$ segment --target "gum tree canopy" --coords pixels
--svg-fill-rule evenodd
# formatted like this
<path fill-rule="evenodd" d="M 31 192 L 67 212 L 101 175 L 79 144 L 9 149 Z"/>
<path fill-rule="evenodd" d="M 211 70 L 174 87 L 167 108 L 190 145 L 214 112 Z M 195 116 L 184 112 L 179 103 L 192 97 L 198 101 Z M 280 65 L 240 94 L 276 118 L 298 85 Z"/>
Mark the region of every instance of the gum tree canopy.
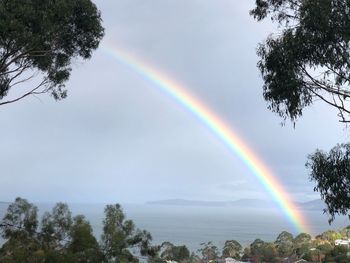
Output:
<path fill-rule="evenodd" d="M 256 7 L 249 13 L 258 21 L 269 18 L 280 26 L 278 34 L 270 35 L 264 42 L 259 45 L 257 52 L 260 58 L 258 65 L 264 81 L 263 92 L 265 100 L 269 103 L 267 107 L 285 119 L 289 119 L 293 122 L 302 115 L 304 108 L 310 105 L 317 100 L 326 103 L 338 111 L 339 122 L 350 123 L 350 1 L 346 0 L 256 0 Z M 327 209 L 324 211 L 329 213 L 331 222 L 336 214 L 350 215 L 350 193 L 349 180 L 350 172 L 349 144 L 343 144 L 334 148 L 329 154 L 317 150 L 314 154 L 309 156 L 307 167 L 311 169 L 310 179 L 316 182 L 315 190 L 320 192 L 322 198 L 326 201 Z"/>
<path fill-rule="evenodd" d="M 31 95 L 50 93 L 57 100 L 65 98 L 67 94 L 64 84 L 69 78 L 71 69 L 70 65 L 73 58 L 80 57 L 84 59 L 90 59 L 93 50 L 97 48 L 104 33 L 99 12 L 94 4 L 89 0 L 55 0 L 51 1 L 33 0 L 0 0 L 0 106 L 17 101 Z M 7 95 L 11 99 L 4 99 Z"/>
<path fill-rule="evenodd" d="M 349 122 L 350 112 L 349 102 L 350 96 L 349 82 L 350 78 L 350 2 L 345 0 L 318 0 L 314 1 L 308 0 L 256 0 L 256 8 L 251 11 L 252 15 L 259 21 L 269 16 L 281 26 L 281 32 L 277 35 L 270 36 L 258 49 L 258 54 L 261 59 L 258 65 L 264 80 L 263 93 L 265 98 L 269 103 L 269 108 L 284 118 L 289 118 L 293 121 L 302 115 L 303 109 L 311 104 L 316 100 L 321 100 L 338 109 L 341 122 Z"/>

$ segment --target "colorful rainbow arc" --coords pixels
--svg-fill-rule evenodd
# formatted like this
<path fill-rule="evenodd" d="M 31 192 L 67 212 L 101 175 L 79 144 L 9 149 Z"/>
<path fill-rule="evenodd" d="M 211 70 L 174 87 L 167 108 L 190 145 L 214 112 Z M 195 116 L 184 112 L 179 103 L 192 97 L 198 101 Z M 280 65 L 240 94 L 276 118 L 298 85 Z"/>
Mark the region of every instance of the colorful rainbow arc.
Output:
<path fill-rule="evenodd" d="M 239 157 L 249 168 L 282 210 L 287 218 L 292 224 L 297 232 L 307 232 L 307 222 L 298 208 L 292 201 L 287 192 L 272 174 L 266 166 L 256 156 L 243 140 L 206 105 L 197 98 L 192 95 L 185 87 L 166 77 L 162 73 L 118 48 L 114 47 L 108 47 L 104 46 L 103 50 L 114 57 L 121 63 L 127 66 L 140 75 L 151 82 L 162 91 L 169 95 L 181 105 L 192 113 L 212 131 L 228 148 L 231 152 Z"/>

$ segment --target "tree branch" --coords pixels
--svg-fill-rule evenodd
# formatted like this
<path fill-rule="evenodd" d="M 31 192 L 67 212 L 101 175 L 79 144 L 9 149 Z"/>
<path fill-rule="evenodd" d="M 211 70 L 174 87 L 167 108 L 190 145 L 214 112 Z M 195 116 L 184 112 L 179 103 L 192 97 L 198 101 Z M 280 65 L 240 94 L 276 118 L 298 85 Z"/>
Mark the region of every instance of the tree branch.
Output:
<path fill-rule="evenodd" d="M 19 97 L 15 99 L 6 101 L 4 102 L 0 102 L 0 106 L 12 103 L 20 100 L 30 95 L 36 94 L 40 94 L 44 93 L 48 91 L 48 89 L 46 89 L 40 92 L 37 92 L 38 89 L 44 85 L 47 84 L 48 80 L 46 79 L 45 78 L 42 82 L 33 89 Z"/>

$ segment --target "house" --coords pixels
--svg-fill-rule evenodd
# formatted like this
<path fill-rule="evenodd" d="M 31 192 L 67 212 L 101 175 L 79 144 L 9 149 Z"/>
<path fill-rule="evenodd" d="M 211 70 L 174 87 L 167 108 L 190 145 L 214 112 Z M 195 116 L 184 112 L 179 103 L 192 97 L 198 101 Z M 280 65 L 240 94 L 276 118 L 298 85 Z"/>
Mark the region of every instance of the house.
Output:
<path fill-rule="evenodd" d="M 299 259 L 295 256 L 290 256 L 292 257 L 285 258 L 280 262 L 285 263 L 312 263 L 303 259 Z"/>
<path fill-rule="evenodd" d="M 337 246 L 344 245 L 349 247 L 350 245 L 350 239 L 339 239 L 335 240 L 335 245 Z"/>
<path fill-rule="evenodd" d="M 226 257 L 228 258 L 225 258 L 225 263 L 244 263 L 244 262 L 236 260 L 230 257 Z"/>
<path fill-rule="evenodd" d="M 226 258 L 223 257 L 221 258 L 216 259 L 215 263 L 248 263 L 246 262 L 239 261 L 230 257 L 226 257 Z"/>

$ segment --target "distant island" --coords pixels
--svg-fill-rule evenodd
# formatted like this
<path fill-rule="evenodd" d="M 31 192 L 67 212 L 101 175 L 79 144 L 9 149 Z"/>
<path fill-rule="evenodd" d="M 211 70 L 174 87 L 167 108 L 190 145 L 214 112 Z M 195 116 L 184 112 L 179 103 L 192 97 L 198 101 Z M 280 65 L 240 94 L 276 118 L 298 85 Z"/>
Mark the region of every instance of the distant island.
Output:
<path fill-rule="evenodd" d="M 146 204 L 151 205 L 163 205 L 186 206 L 192 206 L 215 207 L 236 207 L 257 208 L 272 208 L 276 206 L 275 202 L 269 200 L 251 199 L 240 199 L 232 201 L 207 201 L 197 200 L 175 199 L 169 199 L 167 200 L 160 200 L 147 202 Z M 297 206 L 301 209 L 310 210 L 324 210 L 325 206 L 324 202 L 320 199 L 316 199 L 318 200 L 314 200 L 306 202 L 296 202 Z"/>

